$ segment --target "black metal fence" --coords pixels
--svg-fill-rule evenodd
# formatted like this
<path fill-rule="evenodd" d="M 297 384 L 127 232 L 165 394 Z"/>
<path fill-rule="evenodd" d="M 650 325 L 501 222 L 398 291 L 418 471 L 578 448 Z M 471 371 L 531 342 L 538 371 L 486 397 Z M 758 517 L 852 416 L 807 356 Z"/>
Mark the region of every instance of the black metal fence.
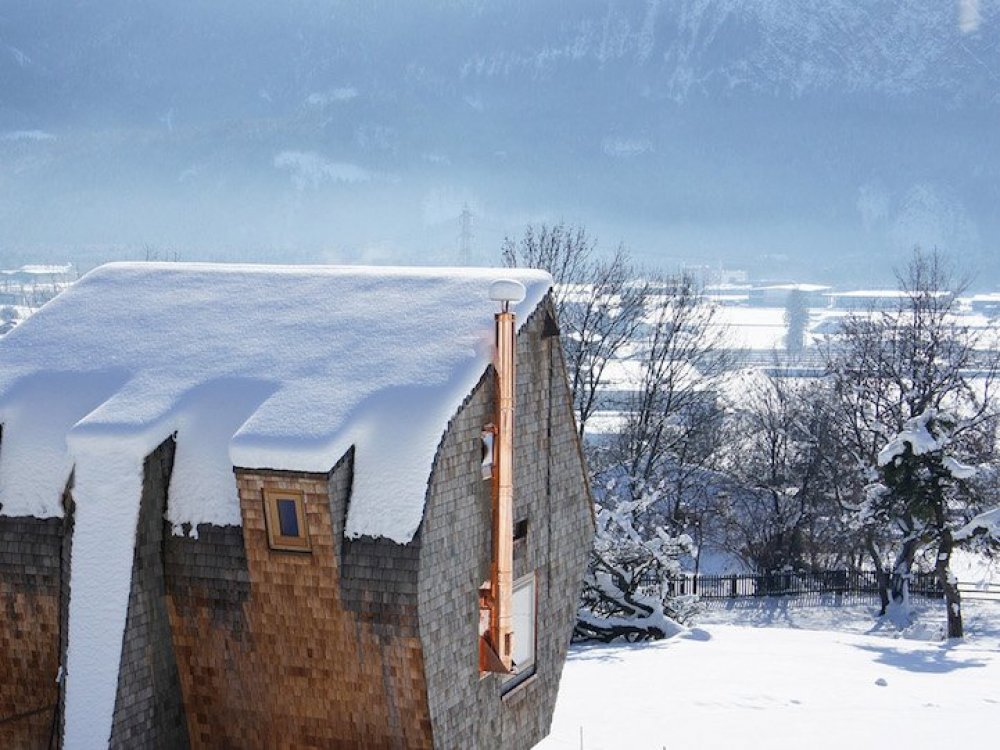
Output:
<path fill-rule="evenodd" d="M 879 574 L 873 571 L 858 571 L 837 570 L 805 573 L 799 572 L 784 572 L 761 574 L 701 575 L 686 574 L 669 581 L 668 586 L 671 595 L 697 594 L 703 600 L 785 596 L 808 597 L 834 596 L 852 598 L 877 598 L 879 591 Z M 934 598 L 941 598 L 944 593 L 935 573 L 913 574 L 910 583 L 910 595 Z"/>

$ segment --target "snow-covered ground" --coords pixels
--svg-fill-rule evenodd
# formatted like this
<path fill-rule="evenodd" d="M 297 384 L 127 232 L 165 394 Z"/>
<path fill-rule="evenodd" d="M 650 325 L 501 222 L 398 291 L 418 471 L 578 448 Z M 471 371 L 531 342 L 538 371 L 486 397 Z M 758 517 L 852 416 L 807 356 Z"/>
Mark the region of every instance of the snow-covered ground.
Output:
<path fill-rule="evenodd" d="M 647 644 L 573 647 L 565 668 L 551 734 L 535 750 L 599 750 L 699 748 L 872 748 L 993 747 L 1000 710 L 1000 602 L 966 602 L 967 639 L 960 643 L 915 639 L 936 635 L 945 615 L 939 602 L 923 606 L 918 626 L 903 637 L 873 627 L 870 606 L 808 607 L 774 601 L 763 605 L 719 607 L 708 611 L 690 632 L 666 641 Z"/>

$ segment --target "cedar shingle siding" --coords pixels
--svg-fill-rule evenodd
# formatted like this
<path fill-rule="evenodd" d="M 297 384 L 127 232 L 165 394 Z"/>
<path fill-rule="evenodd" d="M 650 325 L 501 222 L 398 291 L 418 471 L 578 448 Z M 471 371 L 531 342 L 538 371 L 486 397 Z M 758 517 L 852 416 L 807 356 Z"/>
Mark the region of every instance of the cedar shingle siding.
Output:
<path fill-rule="evenodd" d="M 481 480 L 479 438 L 482 426 L 493 420 L 493 377 L 486 377 L 452 421 L 436 460 L 423 522 L 420 573 L 420 628 L 424 646 L 427 686 L 436 746 L 447 748 L 530 748 L 548 734 L 560 676 L 575 618 L 580 587 L 594 531 L 584 467 L 578 445 L 558 338 L 543 338 L 545 306 L 540 307 L 518 335 L 515 434 L 514 519 L 529 521 L 526 541 L 515 543 L 514 580 L 535 570 L 538 614 L 535 675 L 501 698 L 503 678 L 495 674 L 480 678 L 477 653 L 478 587 L 489 577 L 491 544 L 490 483 Z"/>
<path fill-rule="evenodd" d="M 176 748 L 180 750 L 188 747 L 188 734 L 165 599 L 164 542 L 164 517 L 175 446 L 174 439 L 166 441 L 144 461 L 144 479 L 138 519 L 130 589 L 110 747 L 125 750 L 137 747 Z"/>
<path fill-rule="evenodd" d="M 0 748 L 47 748 L 58 697 L 57 677 L 59 664 L 61 561 L 64 520 L 59 518 L 0 517 Z"/>

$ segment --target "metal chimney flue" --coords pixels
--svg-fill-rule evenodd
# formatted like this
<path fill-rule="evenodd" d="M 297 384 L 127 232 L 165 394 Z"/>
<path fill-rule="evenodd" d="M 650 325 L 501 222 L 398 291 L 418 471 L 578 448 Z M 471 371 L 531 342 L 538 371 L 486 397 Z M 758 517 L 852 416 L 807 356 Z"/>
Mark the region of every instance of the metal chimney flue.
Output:
<path fill-rule="evenodd" d="M 516 371 L 516 335 L 515 316 L 509 305 L 522 301 L 525 295 L 525 288 L 520 282 L 503 279 L 490 284 L 490 298 L 501 304 L 501 312 L 496 314 L 496 354 L 494 366 L 496 374 L 496 390 L 494 428 L 494 469 L 492 479 L 492 551 L 491 574 L 486 602 L 489 614 L 489 625 L 485 637 L 488 643 L 480 645 L 481 670 L 510 673 L 514 669 L 513 658 L 512 596 L 513 590 L 513 467 Z M 493 653 L 484 652 L 484 646 Z"/>

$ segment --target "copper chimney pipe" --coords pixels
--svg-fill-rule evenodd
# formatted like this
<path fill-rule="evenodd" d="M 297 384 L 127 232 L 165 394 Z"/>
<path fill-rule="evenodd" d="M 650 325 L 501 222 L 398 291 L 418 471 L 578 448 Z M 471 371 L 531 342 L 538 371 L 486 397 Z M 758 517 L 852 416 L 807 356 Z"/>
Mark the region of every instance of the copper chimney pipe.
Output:
<path fill-rule="evenodd" d="M 517 281 L 501 280 L 490 285 L 490 298 L 502 304 L 502 311 L 496 315 L 496 382 L 494 460 L 492 491 L 492 522 L 493 552 L 491 566 L 488 639 L 497 659 L 488 671 L 512 672 L 513 668 L 512 592 L 513 588 L 513 460 L 516 374 L 516 339 L 515 316 L 510 310 L 510 302 L 519 303 L 525 296 L 524 286 Z"/>

